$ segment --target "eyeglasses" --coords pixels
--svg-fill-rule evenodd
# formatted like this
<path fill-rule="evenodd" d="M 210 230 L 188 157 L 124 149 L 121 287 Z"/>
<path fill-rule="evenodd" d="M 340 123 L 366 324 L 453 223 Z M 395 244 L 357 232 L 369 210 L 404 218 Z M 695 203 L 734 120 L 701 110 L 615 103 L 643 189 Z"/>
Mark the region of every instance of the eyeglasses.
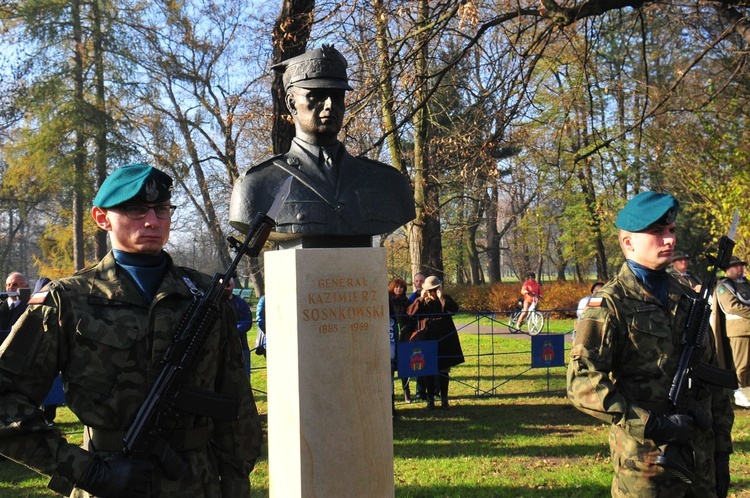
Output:
<path fill-rule="evenodd" d="M 157 218 L 162 219 L 168 219 L 175 213 L 176 206 L 170 205 L 151 206 L 139 205 L 129 205 L 116 208 L 124 212 L 129 219 L 139 220 L 145 218 L 150 210 L 153 210 Z"/>

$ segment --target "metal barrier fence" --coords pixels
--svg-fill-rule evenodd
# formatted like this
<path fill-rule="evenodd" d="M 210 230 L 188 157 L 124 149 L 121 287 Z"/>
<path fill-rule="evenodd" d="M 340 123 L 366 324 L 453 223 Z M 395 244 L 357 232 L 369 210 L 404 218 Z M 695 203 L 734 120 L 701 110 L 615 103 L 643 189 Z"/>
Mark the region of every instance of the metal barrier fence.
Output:
<path fill-rule="evenodd" d="M 565 369 L 561 367 L 535 368 L 531 366 L 532 342 L 530 335 L 522 330 L 512 334 L 509 317 L 517 310 L 510 311 L 462 311 L 456 314 L 454 318 L 464 351 L 465 362 L 451 371 L 451 383 L 462 385 L 462 389 L 453 388 L 451 397 L 455 398 L 529 395 L 543 393 L 564 392 Z M 550 326 L 550 318 L 552 314 L 567 314 L 575 310 L 555 310 L 537 310 L 544 315 L 544 325 L 538 336 L 551 335 Z M 251 379 L 254 374 L 265 369 L 265 362 L 260 362 L 258 356 L 251 352 Z M 494 338 L 515 338 L 510 348 L 504 340 L 502 348 Z M 565 356 L 569 356 L 570 342 L 565 341 Z M 556 332 L 553 334 L 572 335 L 573 329 L 562 332 Z M 253 385 L 254 392 L 265 395 L 265 391 Z M 394 382 L 399 386 L 398 377 L 393 377 Z M 489 337 L 489 341 L 481 339 Z M 515 388 L 516 383 L 521 387 Z"/>
<path fill-rule="evenodd" d="M 452 377 L 452 382 L 459 382 L 473 391 L 475 397 L 502 396 L 559 392 L 564 391 L 565 377 L 565 367 L 556 367 L 536 368 L 531 366 L 532 344 L 531 335 L 512 326 L 511 315 L 516 311 L 488 312 L 479 312 L 462 312 L 458 315 L 469 317 L 469 322 L 457 324 L 457 328 L 462 337 L 462 343 L 466 337 L 476 338 L 476 353 L 465 355 L 466 363 L 461 366 L 473 365 L 475 372 L 471 379 L 457 379 Z M 538 310 L 544 317 L 544 324 L 537 337 L 553 334 L 550 330 L 550 318 L 553 313 L 571 310 Z M 503 343 L 505 347 L 501 348 L 495 340 L 496 337 L 515 338 L 511 346 L 507 347 L 507 340 Z M 571 347 L 567 340 L 564 346 L 566 357 Z M 490 336 L 489 347 L 486 341 L 480 341 L 480 336 Z M 562 332 L 555 332 L 554 334 L 571 335 L 573 329 Z M 514 389 L 509 385 L 518 381 L 521 387 Z"/>

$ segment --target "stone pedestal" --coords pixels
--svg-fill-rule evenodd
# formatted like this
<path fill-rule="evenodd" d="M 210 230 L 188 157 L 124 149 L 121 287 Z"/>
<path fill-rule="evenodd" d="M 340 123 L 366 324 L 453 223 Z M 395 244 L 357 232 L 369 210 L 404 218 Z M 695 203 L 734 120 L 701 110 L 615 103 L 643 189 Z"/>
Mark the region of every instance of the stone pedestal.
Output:
<path fill-rule="evenodd" d="M 268 429 L 270 496 L 278 498 L 314 497 L 329 498 L 365 498 L 394 496 L 393 444 L 386 253 L 384 248 L 335 248 L 331 249 L 290 249 L 265 253 L 268 393 Z"/>

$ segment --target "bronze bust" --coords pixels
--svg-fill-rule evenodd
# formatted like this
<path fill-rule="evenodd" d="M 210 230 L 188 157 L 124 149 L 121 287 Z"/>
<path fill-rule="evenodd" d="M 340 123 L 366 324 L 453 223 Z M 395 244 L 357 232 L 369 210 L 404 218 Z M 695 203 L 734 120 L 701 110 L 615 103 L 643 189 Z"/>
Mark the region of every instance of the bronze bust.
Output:
<path fill-rule="evenodd" d="M 278 242 L 281 247 L 369 247 L 372 242 L 372 236 L 392 231 L 415 218 L 413 194 L 407 178 L 394 168 L 381 162 L 350 155 L 337 137 L 343 124 L 345 90 L 352 90 L 348 83 L 346 59 L 335 48 L 325 45 L 271 67 L 282 72 L 286 93 L 285 102 L 295 122 L 295 137 L 288 152 L 269 159 L 248 169 L 235 183 L 230 204 L 230 225 L 246 233 L 255 214 L 268 209 L 279 186 L 290 175 L 294 177 L 290 194 L 277 218 L 276 231 L 271 233 L 269 240 Z"/>

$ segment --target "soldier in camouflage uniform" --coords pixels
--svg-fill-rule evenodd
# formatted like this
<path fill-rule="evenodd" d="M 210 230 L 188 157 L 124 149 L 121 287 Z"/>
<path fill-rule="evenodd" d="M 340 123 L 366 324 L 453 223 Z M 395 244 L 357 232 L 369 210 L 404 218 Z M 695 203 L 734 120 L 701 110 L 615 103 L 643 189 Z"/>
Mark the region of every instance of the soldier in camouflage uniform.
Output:
<path fill-rule="evenodd" d="M 673 257 L 672 265 L 667 268 L 667 272 L 674 276 L 678 281 L 690 287 L 697 292 L 700 292 L 701 284 L 700 280 L 691 272 L 688 269 L 690 256 L 684 252 L 676 252 Z"/>
<path fill-rule="evenodd" d="M 733 413 L 728 390 L 699 385 L 690 414 L 673 414 L 668 396 L 680 355 L 680 343 L 690 303 L 687 295 L 694 295 L 692 289 L 681 284 L 665 271 L 672 258 L 675 241 L 675 218 L 679 203 L 671 195 L 645 191 L 634 197 L 618 214 L 616 223 L 620 244 L 626 259 L 619 273 L 592 297 L 583 313 L 572 348 L 568 374 L 568 397 L 578 409 L 612 425 L 609 438 L 612 460 L 615 473 L 611 489 L 612 497 L 726 497 L 729 481 L 729 455 L 732 451 L 731 434 Z M 675 444 L 694 449 L 695 457 L 695 480 L 688 484 L 653 462 L 663 444 Z M 711 340 L 704 353 L 704 361 L 716 364 Z"/>
<path fill-rule="evenodd" d="M 750 393 L 750 283 L 745 276 L 746 262 L 734 256 L 726 270 L 726 276 L 717 285 L 714 295 L 714 301 L 719 304 L 715 309 L 716 315 L 713 323 L 717 341 L 717 351 L 724 351 L 724 363 L 736 370 L 739 388 L 734 392 L 734 401 L 737 406 L 744 408 L 750 408 L 750 401 L 747 397 Z"/>
<path fill-rule="evenodd" d="M 163 247 L 167 241 L 174 207 L 170 205 L 171 177 L 147 165 L 131 165 L 116 170 L 104 182 L 94 200 L 92 214 L 99 228 L 109 231 L 113 251 L 95 265 L 67 278 L 54 281 L 30 298 L 29 307 L 0 349 L 0 453 L 51 478 L 49 487 L 59 493 L 74 496 L 127 497 L 249 497 L 249 475 L 260 452 L 262 434 L 255 404 L 245 372 L 233 311 L 225 304 L 188 382 L 197 402 L 183 407 L 161 421 L 170 431 L 169 445 L 187 465 L 188 470 L 176 480 L 167 479 L 158 463 L 131 459 L 122 450 L 124 436 L 160 371 L 160 360 L 194 297 L 193 290 L 207 288 L 211 278 L 194 270 L 175 266 Z M 67 404 L 84 425 L 84 446 L 70 444 L 57 427 L 47 425 L 39 406 L 58 372 L 62 372 Z M 205 400 L 213 398 L 232 400 L 240 406 L 232 419 L 222 415 L 222 406 Z"/>

